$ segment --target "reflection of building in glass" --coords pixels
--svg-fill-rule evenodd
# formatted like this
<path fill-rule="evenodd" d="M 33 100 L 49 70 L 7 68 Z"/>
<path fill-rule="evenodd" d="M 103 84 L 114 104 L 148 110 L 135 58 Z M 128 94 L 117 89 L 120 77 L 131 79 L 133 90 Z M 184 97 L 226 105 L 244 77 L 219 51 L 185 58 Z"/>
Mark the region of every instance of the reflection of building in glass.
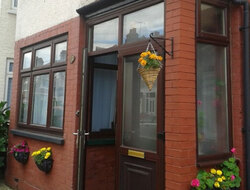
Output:
<path fill-rule="evenodd" d="M 66 50 L 62 50 L 60 53 L 60 58 L 59 62 L 62 62 L 66 60 Z"/>
<path fill-rule="evenodd" d="M 137 33 L 136 29 L 137 31 L 137 28 L 132 28 L 126 36 L 125 43 L 129 43 L 133 42 L 140 41 L 147 39 L 147 37 L 143 35 L 140 37 L 141 36 Z M 155 31 L 151 33 L 153 33 L 153 36 L 160 36 L 160 32 L 159 31 Z"/>
<path fill-rule="evenodd" d="M 36 66 L 40 66 L 44 65 L 44 63 L 43 58 L 41 58 L 36 56 Z"/>

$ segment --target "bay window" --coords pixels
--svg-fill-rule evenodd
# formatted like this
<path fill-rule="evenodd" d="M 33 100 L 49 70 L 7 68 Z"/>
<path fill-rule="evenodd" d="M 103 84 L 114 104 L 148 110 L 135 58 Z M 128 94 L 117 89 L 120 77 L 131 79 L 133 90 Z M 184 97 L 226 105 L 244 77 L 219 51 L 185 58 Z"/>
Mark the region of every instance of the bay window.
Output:
<path fill-rule="evenodd" d="M 47 132 L 62 133 L 63 127 L 64 107 L 65 93 L 66 71 L 67 38 L 67 36 L 63 36 L 58 38 L 26 48 L 22 49 L 22 64 L 20 72 L 21 76 L 19 115 L 19 127 Z"/>
<path fill-rule="evenodd" d="M 211 161 L 218 161 L 227 157 L 230 151 L 231 141 L 230 99 L 229 56 L 229 42 L 227 17 L 228 5 L 219 1 L 209 1 L 198 0 L 197 5 L 198 17 L 197 22 L 196 45 L 196 92 L 197 128 L 197 138 L 198 148 L 197 152 L 198 160 L 198 164 L 202 164 Z"/>

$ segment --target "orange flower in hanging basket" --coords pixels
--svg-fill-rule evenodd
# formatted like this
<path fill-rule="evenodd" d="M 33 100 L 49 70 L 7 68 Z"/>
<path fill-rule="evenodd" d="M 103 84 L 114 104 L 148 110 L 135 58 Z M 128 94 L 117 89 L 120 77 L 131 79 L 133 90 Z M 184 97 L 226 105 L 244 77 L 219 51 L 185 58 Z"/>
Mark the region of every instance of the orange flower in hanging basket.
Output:
<path fill-rule="evenodd" d="M 148 51 L 140 53 L 140 59 L 139 57 L 138 61 L 140 65 L 138 68 L 138 71 L 141 76 L 146 84 L 149 90 L 151 90 L 156 79 L 161 69 L 162 63 L 160 62 L 164 59 L 160 56 L 156 56 L 158 55 L 153 51 L 154 52 Z"/>

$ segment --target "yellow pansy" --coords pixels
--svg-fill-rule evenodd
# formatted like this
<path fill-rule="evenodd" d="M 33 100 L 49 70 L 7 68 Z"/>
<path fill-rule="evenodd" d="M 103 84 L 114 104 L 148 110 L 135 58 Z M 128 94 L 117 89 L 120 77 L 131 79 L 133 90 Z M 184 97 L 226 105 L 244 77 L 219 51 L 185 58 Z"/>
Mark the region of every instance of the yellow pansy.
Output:
<path fill-rule="evenodd" d="M 47 151 L 51 151 L 51 147 L 49 147 L 48 146 Z"/>
<path fill-rule="evenodd" d="M 223 181 L 222 178 L 218 178 L 217 180 L 218 182 L 222 182 Z"/>
<path fill-rule="evenodd" d="M 217 175 L 221 176 L 222 175 L 222 171 L 221 170 L 217 170 L 216 174 L 217 172 Z"/>
<path fill-rule="evenodd" d="M 219 188 L 220 186 L 219 182 L 215 182 L 214 185 L 216 188 Z"/>
<path fill-rule="evenodd" d="M 213 174 L 216 174 L 216 170 L 213 168 L 209 171 Z"/>
<path fill-rule="evenodd" d="M 31 156 L 32 156 L 32 157 L 36 155 L 36 152 L 33 152 Z"/>
<path fill-rule="evenodd" d="M 142 57 L 138 59 L 139 64 L 143 59 Z"/>
<path fill-rule="evenodd" d="M 144 66 L 148 63 L 144 60 L 143 60 L 139 63 L 143 66 Z"/>
<path fill-rule="evenodd" d="M 39 150 L 41 151 L 45 151 L 47 149 L 44 147 Z"/>
<path fill-rule="evenodd" d="M 154 54 L 152 54 L 148 57 L 151 59 L 156 59 L 156 55 Z"/>
<path fill-rule="evenodd" d="M 144 57 L 148 55 L 147 52 L 143 52 L 139 55 L 142 57 Z"/>
<path fill-rule="evenodd" d="M 222 176 L 222 180 L 226 180 L 225 176 Z"/>
<path fill-rule="evenodd" d="M 160 56 L 157 56 L 157 60 L 162 61 L 164 59 Z"/>

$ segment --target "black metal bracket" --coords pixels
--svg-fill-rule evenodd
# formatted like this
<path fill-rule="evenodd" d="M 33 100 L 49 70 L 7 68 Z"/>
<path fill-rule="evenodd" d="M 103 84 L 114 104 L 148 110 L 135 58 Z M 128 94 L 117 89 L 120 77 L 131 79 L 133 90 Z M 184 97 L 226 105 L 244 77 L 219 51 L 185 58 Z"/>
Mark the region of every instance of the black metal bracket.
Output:
<path fill-rule="evenodd" d="M 174 50 L 174 38 L 172 37 L 170 38 L 156 37 L 153 36 L 153 33 L 150 34 L 150 39 L 151 39 L 158 45 L 163 49 L 161 50 L 165 50 L 163 51 L 170 56 L 171 56 L 172 60 L 173 59 L 174 53 L 173 48 Z M 169 51 L 166 50 L 165 47 L 162 46 L 157 40 L 158 38 L 158 40 L 162 40 L 166 41 L 167 40 L 171 42 L 171 50 Z"/>

